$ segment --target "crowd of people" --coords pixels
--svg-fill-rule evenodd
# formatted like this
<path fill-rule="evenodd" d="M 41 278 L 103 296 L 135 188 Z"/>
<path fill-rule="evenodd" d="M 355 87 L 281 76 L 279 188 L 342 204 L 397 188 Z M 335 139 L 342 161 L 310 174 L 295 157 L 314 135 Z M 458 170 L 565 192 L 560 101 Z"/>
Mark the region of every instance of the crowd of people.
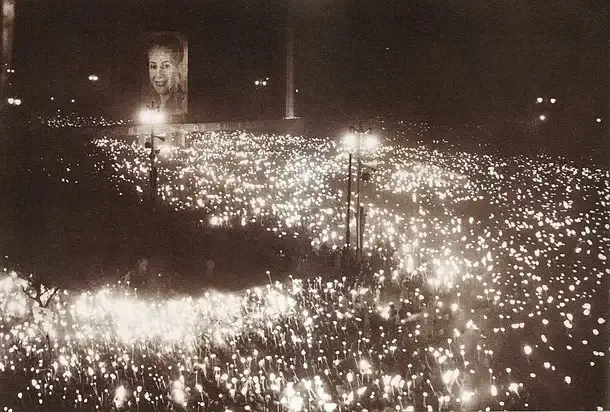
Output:
<path fill-rule="evenodd" d="M 448 328 L 459 324 L 461 307 L 443 307 L 440 303 L 450 297 L 435 295 L 421 278 L 407 276 L 402 281 L 402 296 L 392 296 L 392 288 L 376 273 L 361 278 L 324 280 L 320 277 L 272 284 L 230 295 L 209 292 L 199 299 L 190 297 L 152 302 L 137 296 L 137 291 L 110 287 L 80 295 L 63 292 L 49 305 L 56 315 L 36 320 L 28 318 L 32 303 L 20 292 L 23 281 L 8 273 L 2 278 L 3 350 L 5 354 L 0 373 L 11 380 L 0 387 L 6 391 L 1 406 L 19 410 L 37 407 L 46 410 L 107 410 L 113 406 L 119 409 L 167 410 L 171 405 L 190 410 L 382 410 L 387 407 L 408 410 L 451 410 L 476 407 L 485 398 L 475 399 L 473 369 L 485 366 L 468 341 L 480 333 L 469 320 L 458 325 L 460 332 Z M 499 405 L 514 408 L 527 399 L 523 388 L 517 388 L 511 396 L 498 396 Z M 47 348 L 44 333 L 51 335 L 51 348 Z M 510 383 L 498 381 L 498 387 L 509 387 Z M 400 309 L 388 300 L 395 297 Z"/>
<path fill-rule="evenodd" d="M 507 158 L 387 140 L 365 156 L 377 166 L 361 195 L 367 212 L 364 236 L 364 271 L 321 277 L 316 273 L 275 283 L 276 273 L 268 273 L 269 283 L 243 292 L 151 299 L 133 290 L 107 287 L 81 295 L 68 291 L 55 296 L 49 321 L 31 319 L 30 302 L 10 275 L 3 282 L 0 382 L 0 406 L 14 411 L 38 406 L 42 410 L 144 409 L 149 410 L 353 410 L 590 409 L 603 408 L 605 390 L 607 291 L 609 172 L 599 166 L 582 167 L 548 156 Z M 344 244 L 346 151 L 332 139 L 222 132 L 194 134 L 192 147 L 163 150 L 159 160 L 159 200 L 178 211 L 205 210 L 210 213 L 203 225 L 216 228 L 257 227 L 287 246 L 298 240 L 333 262 Z M 148 161 L 145 149 L 116 140 L 100 138 L 91 148 L 108 156 L 99 165 L 123 190 L 147 191 Z M 79 166 L 69 165 L 68 173 L 75 174 Z"/>
<path fill-rule="evenodd" d="M 83 115 L 76 112 L 69 113 L 58 113 L 53 116 L 40 116 L 38 119 L 44 126 L 52 128 L 74 128 L 95 127 L 99 127 L 122 126 L 132 124 L 131 120 L 112 119 L 101 116 L 95 116 Z"/>

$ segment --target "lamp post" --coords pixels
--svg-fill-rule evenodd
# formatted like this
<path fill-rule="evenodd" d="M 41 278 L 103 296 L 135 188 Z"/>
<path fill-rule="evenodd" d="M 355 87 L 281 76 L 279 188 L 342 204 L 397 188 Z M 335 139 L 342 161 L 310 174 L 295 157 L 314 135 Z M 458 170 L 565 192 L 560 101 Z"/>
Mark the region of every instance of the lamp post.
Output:
<path fill-rule="evenodd" d="M 356 258 L 359 263 L 362 259 L 364 226 L 364 208 L 361 203 L 362 158 L 363 143 L 365 143 L 366 148 L 371 149 L 378 143 L 373 136 L 369 135 L 370 139 L 366 142 L 363 142 L 364 138 L 371 130 L 372 128 L 364 129 L 361 122 L 358 128 L 350 127 L 350 132 L 346 137 L 346 143 L 350 151 L 349 161 L 348 196 L 348 211 L 347 222 L 349 223 L 350 216 L 351 190 L 351 169 L 352 149 L 356 149 L 357 172 L 356 187 L 356 241 Z M 351 235 L 348 223 L 346 230 L 346 245 L 349 249 L 350 241 L 349 235 Z"/>
<path fill-rule="evenodd" d="M 150 193 L 153 206 L 156 202 L 157 188 L 157 169 L 155 159 L 160 150 L 155 148 L 155 139 L 157 138 L 165 142 L 165 137 L 154 135 L 154 124 L 162 124 L 164 121 L 164 113 L 160 111 L 159 106 L 155 107 L 154 101 L 148 107 L 140 112 L 140 119 L 142 123 L 150 125 L 150 141 L 145 143 L 145 147 L 150 149 L 149 157 L 150 161 L 150 170 L 149 174 L 150 178 L 151 193 Z"/>
<path fill-rule="evenodd" d="M 264 90 L 268 84 L 269 79 L 268 77 L 264 79 L 258 79 L 254 81 L 255 86 L 258 91 L 258 96 L 260 108 L 261 115 L 263 115 L 265 110 L 264 97 Z"/>
<path fill-rule="evenodd" d="M 22 100 L 20 98 L 10 97 L 7 99 L 7 103 L 10 105 L 15 106 L 19 106 L 22 104 Z"/>
<path fill-rule="evenodd" d="M 346 222 L 345 246 L 344 251 L 344 267 L 348 267 L 350 259 L 351 237 L 351 230 L 350 226 L 351 220 L 351 201 L 352 179 L 352 154 L 351 151 L 348 155 L 348 169 L 347 192 Z"/>

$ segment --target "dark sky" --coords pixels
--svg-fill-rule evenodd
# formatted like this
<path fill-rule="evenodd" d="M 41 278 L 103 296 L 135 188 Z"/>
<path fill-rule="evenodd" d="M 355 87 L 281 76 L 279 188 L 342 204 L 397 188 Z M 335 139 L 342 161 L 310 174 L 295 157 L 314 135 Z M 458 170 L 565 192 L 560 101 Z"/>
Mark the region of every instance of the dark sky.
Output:
<path fill-rule="evenodd" d="M 608 73 L 608 30 L 606 1 L 456 0 L 376 1 L 354 0 L 296 0 L 296 81 L 299 88 L 297 114 L 346 113 L 362 110 L 372 113 L 418 111 L 433 114 L 452 113 L 515 112 L 538 94 L 552 94 L 559 99 L 599 106 L 605 95 Z M 52 94 L 62 102 L 73 96 L 83 105 L 96 104 L 117 113 L 135 111 L 141 75 L 136 43 L 145 31 L 173 30 L 185 33 L 189 40 L 189 107 L 207 120 L 247 115 L 257 94 L 252 82 L 258 77 L 271 77 L 266 98 L 271 111 L 283 114 L 286 0 L 182 1 L 19 1 L 17 7 L 14 58 L 19 88 L 31 99 L 47 101 Z M 102 79 L 94 87 L 86 80 L 94 72 Z"/>

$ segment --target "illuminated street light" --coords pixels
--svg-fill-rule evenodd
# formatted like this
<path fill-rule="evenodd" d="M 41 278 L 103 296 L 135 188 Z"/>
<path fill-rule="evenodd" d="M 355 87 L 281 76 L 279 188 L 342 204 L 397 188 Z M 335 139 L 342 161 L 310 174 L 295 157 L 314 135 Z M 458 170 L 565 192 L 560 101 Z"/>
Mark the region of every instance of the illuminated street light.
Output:
<path fill-rule="evenodd" d="M 367 135 L 365 140 L 364 143 L 364 147 L 368 150 L 372 150 L 376 148 L 378 144 L 378 140 L 376 136 L 372 135 Z"/>
<path fill-rule="evenodd" d="M 602 121 L 602 119 L 601 118 L 597 118 L 596 121 L 597 123 L 601 123 Z"/>
<path fill-rule="evenodd" d="M 345 146 L 349 149 L 356 148 L 358 140 L 358 139 L 355 134 L 350 132 L 343 137 L 343 142 Z"/>
<path fill-rule="evenodd" d="M 258 92 L 258 96 L 260 108 L 260 110 L 261 116 L 265 111 L 265 107 L 264 90 L 268 83 L 269 79 L 269 77 L 267 77 L 263 79 L 257 79 L 254 83 Z"/>
<path fill-rule="evenodd" d="M 364 227 L 364 208 L 361 204 L 360 196 L 361 188 L 361 180 L 367 181 L 371 176 L 367 171 L 365 179 L 363 179 L 362 164 L 361 156 L 362 158 L 363 145 L 365 150 L 373 150 L 377 145 L 377 140 L 375 136 L 368 135 L 371 129 L 364 130 L 361 123 L 358 129 L 351 127 L 350 132 L 343 137 L 343 143 L 348 151 L 349 155 L 348 187 L 347 194 L 347 204 L 345 258 L 347 263 L 349 258 L 350 236 L 351 192 L 351 174 L 352 152 L 356 150 L 357 169 L 356 192 L 357 197 L 356 222 L 357 235 L 356 250 L 356 257 L 359 263 L 362 258 L 362 250 Z"/>
<path fill-rule="evenodd" d="M 539 118 L 541 121 L 545 121 L 546 120 L 546 116 L 544 115 L 540 115 Z"/>
<path fill-rule="evenodd" d="M 93 82 L 97 82 L 99 79 L 97 75 L 93 74 L 91 74 L 91 76 L 90 74 L 88 78 L 89 80 L 89 81 Z"/>
<path fill-rule="evenodd" d="M 555 98 L 551 98 L 550 101 L 551 104 L 555 104 L 556 103 L 556 99 Z"/>
<path fill-rule="evenodd" d="M 536 102 L 540 104 L 541 103 L 543 102 L 543 98 L 542 97 L 538 97 L 536 100 Z"/>
<path fill-rule="evenodd" d="M 165 119 L 164 113 L 158 110 L 150 109 L 144 109 L 139 113 L 139 117 L 140 121 L 144 124 L 160 124 L 164 123 Z"/>
<path fill-rule="evenodd" d="M 149 157 L 150 161 L 150 172 L 149 172 L 151 188 L 151 193 L 150 193 L 153 204 L 156 202 L 157 190 L 157 168 L 155 162 L 156 157 L 159 152 L 159 149 L 155 149 L 155 138 L 165 142 L 165 138 L 161 136 L 155 136 L 154 131 L 154 125 L 164 123 L 165 121 L 165 116 L 158 106 L 156 108 L 153 102 L 139 113 L 139 118 L 142 123 L 150 125 L 150 141 L 145 143 L 145 147 L 150 149 Z"/>
<path fill-rule="evenodd" d="M 7 103 L 10 105 L 18 106 L 22 104 L 22 100 L 20 98 L 10 97 L 7 99 Z"/>
<path fill-rule="evenodd" d="M 71 99 L 70 101 L 71 103 L 75 103 L 75 99 Z"/>
<path fill-rule="evenodd" d="M 53 97 L 51 97 L 50 100 L 53 101 L 56 99 Z"/>
<path fill-rule="evenodd" d="M 268 85 L 269 77 L 268 77 L 264 79 L 259 79 L 255 80 L 254 84 L 256 85 L 259 90 Z"/>

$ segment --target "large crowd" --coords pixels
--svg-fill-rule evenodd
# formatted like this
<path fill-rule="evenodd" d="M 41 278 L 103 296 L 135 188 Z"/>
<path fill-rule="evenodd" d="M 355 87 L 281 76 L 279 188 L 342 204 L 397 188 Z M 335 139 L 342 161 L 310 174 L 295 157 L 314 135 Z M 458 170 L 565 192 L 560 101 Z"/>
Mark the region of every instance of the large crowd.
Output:
<path fill-rule="evenodd" d="M 86 115 L 75 112 L 69 113 L 58 113 L 53 116 L 39 116 L 38 119 L 44 126 L 52 128 L 74 128 L 97 127 L 124 126 L 131 124 L 132 120 L 113 119 L 103 116 L 98 116 Z"/>
<path fill-rule="evenodd" d="M 47 317 L 34 319 L 15 276 L 5 276 L 0 352 L 0 406 L 17 411 L 38 407 L 46 410 L 177 409 L 200 410 L 348 410 L 595 409 L 604 407 L 608 343 L 606 336 L 610 173 L 601 167 L 579 167 L 563 159 L 546 156 L 510 158 L 387 140 L 361 154 L 371 169 L 371 178 L 361 189 L 367 217 L 364 238 L 366 270 L 331 279 L 312 276 L 229 294 L 208 293 L 202 297 L 152 299 L 133 289 L 108 287 L 79 296 L 67 291 L 55 297 Z M 205 224 L 222 227 L 258 225 L 287 241 L 306 239 L 314 251 L 341 249 L 345 243 L 347 150 L 337 139 L 224 132 L 192 134 L 187 148 L 162 147 L 158 160 L 160 201 L 178 210 L 206 209 L 210 217 Z M 99 139 L 92 148 L 107 155 L 98 169 L 110 172 L 122 189 L 147 194 L 149 161 L 144 148 L 117 140 Z M 61 179 L 71 179 L 77 171 L 68 169 Z"/>

